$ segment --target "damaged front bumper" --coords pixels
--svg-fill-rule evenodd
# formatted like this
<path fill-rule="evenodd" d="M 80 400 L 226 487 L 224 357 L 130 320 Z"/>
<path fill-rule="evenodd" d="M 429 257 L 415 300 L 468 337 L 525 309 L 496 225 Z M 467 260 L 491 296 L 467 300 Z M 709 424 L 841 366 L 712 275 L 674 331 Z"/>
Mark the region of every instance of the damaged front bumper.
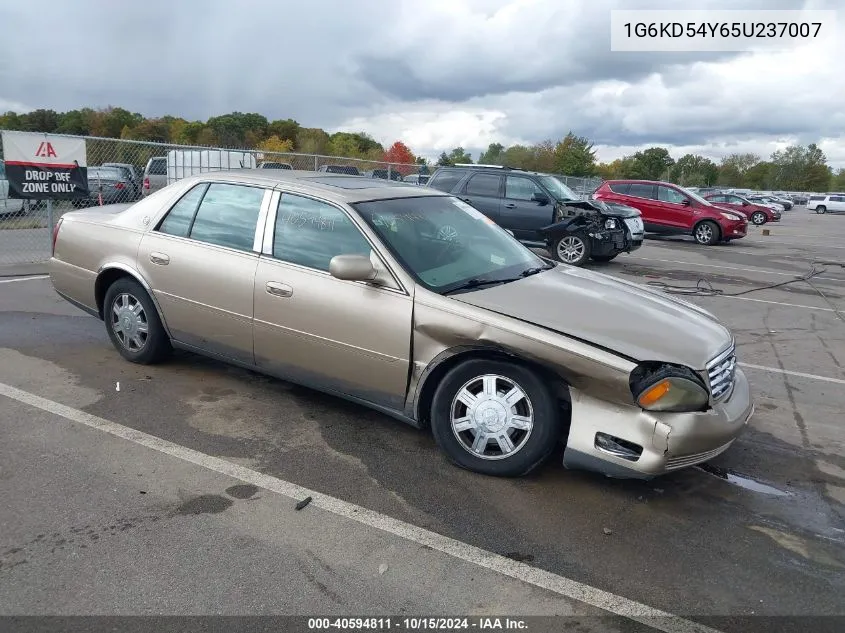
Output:
<path fill-rule="evenodd" d="M 645 411 L 635 406 L 620 406 L 600 400 L 575 389 L 571 389 L 571 422 L 563 463 L 566 468 L 596 471 L 612 477 L 646 479 L 708 461 L 728 449 L 744 428 L 754 411 L 749 384 L 743 372 L 737 368 L 733 391 L 727 400 L 717 403 L 709 411 L 686 413 L 658 413 Z"/>

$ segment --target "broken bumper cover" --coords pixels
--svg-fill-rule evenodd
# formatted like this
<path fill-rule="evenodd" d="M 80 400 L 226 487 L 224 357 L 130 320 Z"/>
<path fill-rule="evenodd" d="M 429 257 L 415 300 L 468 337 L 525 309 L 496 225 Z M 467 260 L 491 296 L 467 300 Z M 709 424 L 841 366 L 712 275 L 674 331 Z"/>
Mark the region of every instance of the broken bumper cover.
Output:
<path fill-rule="evenodd" d="M 596 471 L 612 477 L 646 479 L 708 461 L 728 449 L 743 430 L 754 411 L 749 384 L 743 372 L 737 368 L 733 391 L 728 399 L 715 405 L 706 412 L 680 413 L 657 413 L 645 411 L 635 406 L 621 406 L 603 401 L 573 389 L 571 393 L 571 423 L 563 463 L 566 468 Z"/>
<path fill-rule="evenodd" d="M 590 232 L 591 242 L 591 254 L 596 255 L 605 256 L 625 252 L 631 252 L 641 247 L 643 242 L 641 235 L 638 240 L 628 232 L 624 230 L 615 230 L 611 231 Z"/>

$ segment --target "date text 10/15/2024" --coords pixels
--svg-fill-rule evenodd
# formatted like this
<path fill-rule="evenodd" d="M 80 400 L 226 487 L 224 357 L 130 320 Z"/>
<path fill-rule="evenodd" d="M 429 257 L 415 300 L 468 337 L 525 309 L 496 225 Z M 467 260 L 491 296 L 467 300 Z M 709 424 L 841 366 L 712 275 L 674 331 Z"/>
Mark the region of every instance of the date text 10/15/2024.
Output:
<path fill-rule="evenodd" d="M 334 630 L 357 631 L 397 630 L 414 631 L 443 631 L 441 632 L 472 630 L 528 630 L 528 625 L 524 619 L 504 617 L 457 617 L 453 618 L 431 617 L 403 617 L 394 618 L 388 617 L 354 618 L 309 618 L 307 625 L 310 631 L 330 631 Z"/>

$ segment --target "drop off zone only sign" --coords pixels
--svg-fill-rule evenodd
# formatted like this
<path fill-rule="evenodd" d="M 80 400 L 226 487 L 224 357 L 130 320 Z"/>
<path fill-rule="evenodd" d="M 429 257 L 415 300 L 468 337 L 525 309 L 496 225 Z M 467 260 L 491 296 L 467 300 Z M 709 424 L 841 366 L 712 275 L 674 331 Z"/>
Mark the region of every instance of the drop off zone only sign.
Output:
<path fill-rule="evenodd" d="M 3 156 L 9 187 L 9 198 L 36 200 L 42 199 L 69 200 L 88 197 L 89 193 L 87 174 L 86 144 L 84 139 L 36 133 L 2 131 Z"/>

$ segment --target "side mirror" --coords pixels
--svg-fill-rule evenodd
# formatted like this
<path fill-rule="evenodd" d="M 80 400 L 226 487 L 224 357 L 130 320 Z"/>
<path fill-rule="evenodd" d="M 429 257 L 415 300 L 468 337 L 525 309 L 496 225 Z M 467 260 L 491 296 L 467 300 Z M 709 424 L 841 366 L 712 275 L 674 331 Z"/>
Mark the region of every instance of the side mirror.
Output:
<path fill-rule="evenodd" d="M 351 281 L 360 281 L 371 282 L 376 280 L 377 272 L 371 261 L 369 256 L 361 254 L 352 254 L 350 255 L 338 255 L 333 257 L 330 262 L 329 271 L 332 276 L 339 279 Z"/>
<path fill-rule="evenodd" d="M 684 198 L 682 202 L 680 203 L 684 206 L 691 206 L 691 202 L 689 198 Z"/>
<path fill-rule="evenodd" d="M 538 203 L 542 205 L 548 204 L 550 201 L 549 197 L 543 193 L 536 192 L 532 195 L 531 200 Z"/>
<path fill-rule="evenodd" d="M 744 206 L 749 206 L 749 203 L 746 201 L 742 201 L 741 205 Z"/>

